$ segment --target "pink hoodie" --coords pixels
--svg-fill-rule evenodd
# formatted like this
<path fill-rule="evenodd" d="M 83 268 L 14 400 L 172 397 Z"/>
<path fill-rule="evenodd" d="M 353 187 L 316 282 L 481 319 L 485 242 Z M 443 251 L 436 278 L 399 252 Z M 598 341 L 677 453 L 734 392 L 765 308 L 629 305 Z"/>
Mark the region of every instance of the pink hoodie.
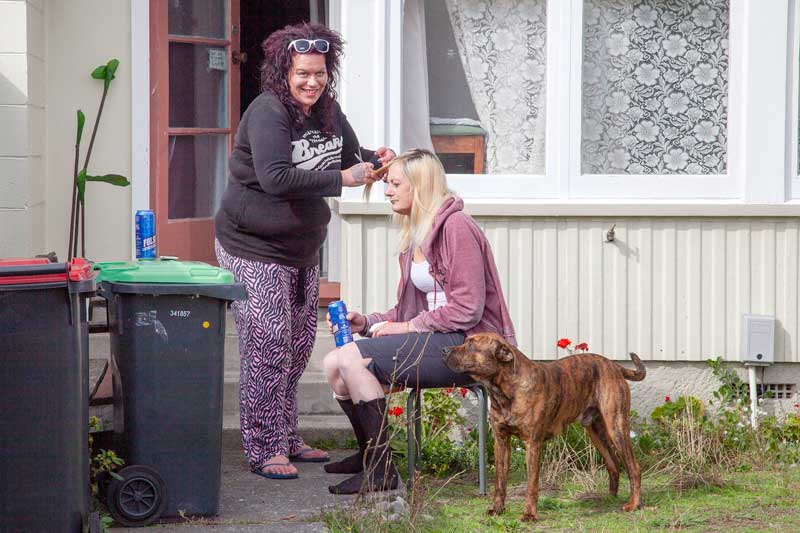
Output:
<path fill-rule="evenodd" d="M 463 211 L 464 204 L 462 199 L 455 197 L 445 201 L 435 218 L 430 234 L 422 246 L 422 251 L 430 265 L 429 272 L 444 289 L 447 304 L 433 311 L 429 311 L 425 294 L 417 289 L 410 280 L 411 252 L 405 251 L 399 255 L 401 278 L 398 288 L 398 303 L 390 310 L 384 313 L 373 313 L 367 316 L 367 330 L 371 325 L 381 321 L 411 321 L 413 327 L 422 332 L 430 331 L 443 332 L 463 331 L 468 335 L 486 332 L 499 333 L 516 346 L 515 332 L 503 295 L 491 248 L 484 234 L 471 217 Z"/>

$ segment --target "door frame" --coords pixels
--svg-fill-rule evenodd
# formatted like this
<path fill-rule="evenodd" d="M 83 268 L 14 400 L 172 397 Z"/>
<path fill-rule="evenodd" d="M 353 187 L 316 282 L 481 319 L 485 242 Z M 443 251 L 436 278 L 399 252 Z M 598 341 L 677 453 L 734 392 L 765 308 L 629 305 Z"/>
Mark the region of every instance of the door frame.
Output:
<path fill-rule="evenodd" d="M 168 242 L 172 246 L 165 252 L 186 259 L 200 260 L 216 264 L 213 248 L 213 216 L 200 218 L 169 219 L 169 162 L 168 158 L 169 140 L 172 136 L 213 134 L 228 134 L 226 160 L 230 155 L 233 145 L 233 140 L 239 121 L 239 92 L 240 78 L 239 69 L 232 59 L 232 53 L 239 50 L 239 0 L 225 0 L 228 4 L 228 18 L 225 37 L 221 39 L 191 38 L 170 38 L 168 32 L 167 0 L 148 0 L 149 36 L 148 40 L 150 80 L 149 87 L 149 141 L 150 147 L 149 204 L 156 216 L 157 243 L 159 243 L 159 254 L 163 253 L 161 243 Z M 224 128 L 198 128 L 170 127 L 169 122 L 169 42 L 188 42 L 228 47 L 227 61 L 229 66 L 228 87 L 228 126 Z M 179 239 L 176 235 L 186 235 L 186 239 Z"/>

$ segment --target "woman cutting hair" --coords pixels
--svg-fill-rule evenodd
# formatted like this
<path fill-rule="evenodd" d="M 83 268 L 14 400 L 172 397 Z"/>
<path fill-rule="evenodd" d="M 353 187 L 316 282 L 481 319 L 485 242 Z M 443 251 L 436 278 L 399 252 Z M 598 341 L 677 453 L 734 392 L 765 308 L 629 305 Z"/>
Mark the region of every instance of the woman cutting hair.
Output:
<path fill-rule="evenodd" d="M 463 211 L 464 203 L 448 189 L 444 170 L 438 158 L 428 150 L 412 150 L 399 156 L 389 164 L 386 193 L 396 220 L 400 227 L 400 278 L 397 304 L 388 311 L 365 316 L 354 311 L 347 315 L 353 331 L 367 337 L 332 351 L 325 357 L 324 364 L 327 378 L 341 407 L 350 420 L 359 444 L 359 452 L 339 462 L 326 465 L 325 470 L 331 473 L 351 473 L 355 475 L 328 489 L 334 493 L 343 494 L 394 489 L 397 485 L 397 472 L 392 464 L 387 431 L 385 389 L 398 386 L 420 388 L 460 386 L 472 382 L 468 375 L 456 373 L 445 366 L 442 354 L 443 348 L 461 345 L 467 335 L 484 332 L 496 332 L 515 344 L 514 330 L 504 299 L 490 245 L 473 219 Z"/>
<path fill-rule="evenodd" d="M 240 423 L 245 454 L 254 473 L 269 478 L 287 479 L 297 477 L 297 469 L 290 462 L 324 462 L 330 460 L 326 452 L 308 447 L 297 434 L 297 385 L 311 354 L 315 337 L 318 305 L 320 249 L 326 237 L 330 213 L 325 197 L 340 196 L 343 187 L 358 187 L 374 181 L 373 164 L 390 162 L 395 153 L 384 147 L 374 152 L 361 148 L 357 138 L 336 100 L 335 88 L 343 42 L 339 34 L 322 25 L 302 23 L 274 32 L 261 44 L 266 58 L 261 67 L 262 92 L 250 105 L 241 119 L 230 161 L 230 178 L 215 220 L 216 252 L 219 263 L 247 286 L 248 300 L 232 304 L 238 336 L 241 361 L 240 392 Z"/>

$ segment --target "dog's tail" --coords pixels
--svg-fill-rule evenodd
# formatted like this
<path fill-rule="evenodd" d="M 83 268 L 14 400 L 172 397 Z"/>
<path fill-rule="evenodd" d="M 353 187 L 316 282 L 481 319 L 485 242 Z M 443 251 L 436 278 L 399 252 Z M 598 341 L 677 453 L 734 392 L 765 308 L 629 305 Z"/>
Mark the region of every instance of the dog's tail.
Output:
<path fill-rule="evenodd" d="M 646 374 L 646 369 L 644 365 L 641 361 L 639 357 L 634 353 L 632 352 L 629 354 L 635 366 L 634 370 L 629 369 L 624 367 L 620 367 L 623 375 L 625 379 L 632 381 L 641 381 L 645 378 Z"/>

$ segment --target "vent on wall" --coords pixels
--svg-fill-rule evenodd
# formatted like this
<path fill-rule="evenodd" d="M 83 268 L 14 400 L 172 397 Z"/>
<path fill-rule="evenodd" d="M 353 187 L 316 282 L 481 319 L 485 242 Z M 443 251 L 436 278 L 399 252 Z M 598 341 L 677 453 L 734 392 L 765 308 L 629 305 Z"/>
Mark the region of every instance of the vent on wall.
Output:
<path fill-rule="evenodd" d="M 795 398 L 796 384 L 776 383 L 767 383 L 765 384 L 757 384 L 757 397 L 762 398 L 777 399 L 790 400 Z"/>

